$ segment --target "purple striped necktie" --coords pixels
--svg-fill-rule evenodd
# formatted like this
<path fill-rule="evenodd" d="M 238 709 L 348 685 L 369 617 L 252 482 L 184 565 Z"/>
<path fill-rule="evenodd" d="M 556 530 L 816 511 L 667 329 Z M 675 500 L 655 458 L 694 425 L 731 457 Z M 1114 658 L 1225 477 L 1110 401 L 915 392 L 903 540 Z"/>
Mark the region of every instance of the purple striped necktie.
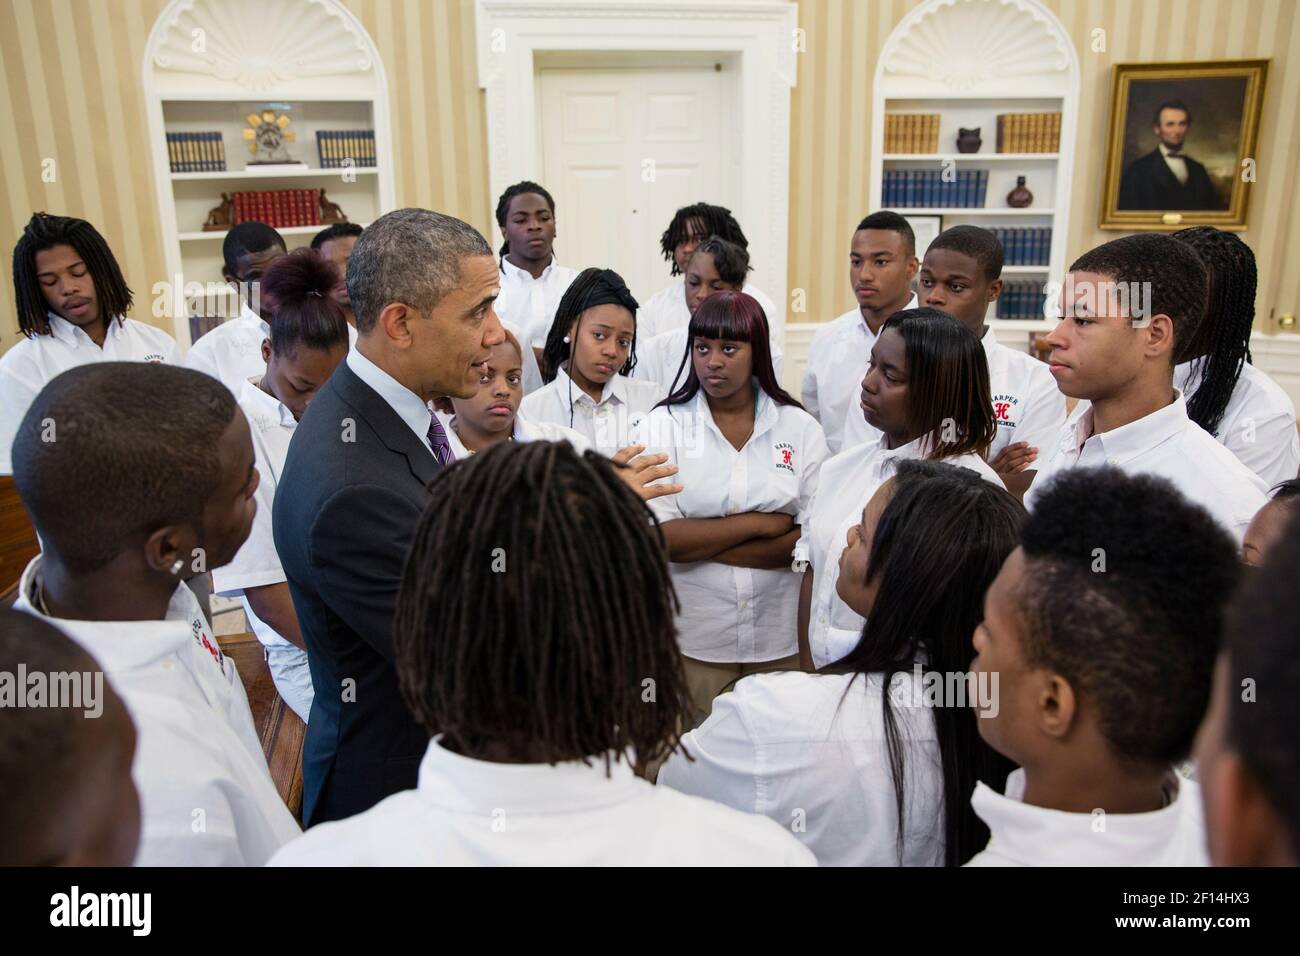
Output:
<path fill-rule="evenodd" d="M 427 434 L 427 438 L 434 454 L 441 466 L 446 467 L 455 462 L 456 458 L 446 433 L 437 416 L 433 414 Z"/>

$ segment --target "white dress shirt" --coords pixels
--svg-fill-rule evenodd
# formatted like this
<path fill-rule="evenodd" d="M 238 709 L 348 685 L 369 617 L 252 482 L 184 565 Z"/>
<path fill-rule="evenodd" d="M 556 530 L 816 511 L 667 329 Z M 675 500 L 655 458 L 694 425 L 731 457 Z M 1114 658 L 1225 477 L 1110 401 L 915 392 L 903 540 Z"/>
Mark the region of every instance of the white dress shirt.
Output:
<path fill-rule="evenodd" d="M 1153 474 L 1170 480 L 1185 497 L 1209 511 L 1240 543 L 1253 516 L 1266 502 L 1266 486 L 1262 479 L 1239 461 L 1236 456 L 1188 418 L 1182 393 L 1175 390 L 1174 402 L 1138 420 L 1104 433 L 1094 434 L 1092 405 L 1077 407 L 1059 434 L 1054 450 L 1045 462 L 1040 456 L 1037 475 L 1024 496 L 1024 504 L 1030 511 L 1056 472 L 1073 467 L 1098 467 L 1110 465 L 1132 474 Z"/>
<path fill-rule="evenodd" d="M 1185 185 L 1189 177 L 1189 173 L 1185 158 L 1181 155 L 1171 155 L 1171 150 L 1161 142 L 1158 147 L 1167 166 L 1180 184 Z"/>
<path fill-rule="evenodd" d="M 800 408 L 775 403 L 765 392 L 758 391 L 753 433 L 739 451 L 728 441 L 714 421 L 703 389 L 689 403 L 654 409 L 633 436 L 636 443 L 645 445 L 648 453 L 666 452 L 679 471 L 674 480 L 685 487 L 681 493 L 652 500 L 649 505 L 661 523 L 683 518 L 713 518 L 749 512 L 787 513 L 801 526 L 813 496 L 826 450 L 821 428 L 814 419 Z M 735 567 L 712 560 L 669 564 L 681 608 L 677 621 L 681 651 L 690 658 L 713 662 L 766 662 L 797 653 L 797 612 L 801 578 L 792 568 L 766 569 Z"/>
<path fill-rule="evenodd" d="M 691 315 L 686 299 L 684 277 L 679 277 L 673 283 L 662 289 L 646 302 L 641 304 L 637 314 L 637 334 L 639 339 L 643 336 L 651 338 L 672 330 L 688 327 Z M 784 314 L 779 312 L 770 298 L 759 289 L 747 283 L 741 290 L 755 299 L 762 308 L 768 323 L 770 336 L 775 341 L 782 341 L 784 336 Z"/>
<path fill-rule="evenodd" d="M 233 662 L 223 655 L 192 591 L 180 583 L 162 621 L 104 622 L 46 618 L 93 656 L 124 701 L 139 735 L 132 771 L 142 802 L 142 833 L 137 866 L 243 866 L 264 864 L 278 848 L 299 835 L 300 829 L 276 791 L 253 722 L 244 688 Z M 23 573 L 16 610 L 43 617 L 35 608 L 40 587 L 42 558 L 37 556 Z"/>
<path fill-rule="evenodd" d="M 518 268 L 502 256 L 500 263 L 500 291 L 494 305 L 498 317 L 518 329 L 516 333 L 522 345 L 539 348 L 543 347 L 563 295 L 578 274 L 577 270 L 559 265 L 553 260 L 536 280 L 527 270 Z"/>
<path fill-rule="evenodd" d="M 1270 488 L 1283 481 L 1296 477 L 1300 464 L 1300 435 L 1297 431 L 1295 406 L 1289 395 L 1266 374 L 1247 362 L 1242 368 L 1214 436 L 1222 444 L 1235 454 L 1240 461 L 1258 475 Z M 1191 400 L 1202 379 L 1192 361 L 1175 366 L 1174 386 Z"/>
<path fill-rule="evenodd" d="M 814 664 L 819 667 L 840 659 L 860 641 L 865 620 L 841 600 L 837 592 L 840 556 L 847 545 L 848 529 L 859 523 L 863 508 L 881 485 L 892 477 L 900 460 L 925 458 L 929 435 L 897 448 L 885 448 L 883 438 L 847 449 L 829 459 L 823 467 L 818 492 L 811 503 L 808 522 L 802 526 L 802 536 L 796 547 L 796 558 L 811 565 L 814 583 L 808 623 L 808 638 Z M 947 464 L 971 469 L 1000 488 L 1002 481 L 981 457 L 973 453 L 942 460 Z"/>
<path fill-rule="evenodd" d="M 689 326 L 668 331 L 647 340 L 638 335 L 637 352 L 637 363 L 632 372 L 633 379 L 653 381 L 665 387 L 670 394 L 686 382 L 690 369 L 689 361 L 683 366 L 689 335 Z M 769 344 L 775 379 L 779 384 L 783 371 L 783 351 L 774 339 Z"/>
<path fill-rule="evenodd" d="M 890 767 L 882 709 L 883 675 L 823 675 L 791 672 L 747 676 L 713 701 L 712 715 L 682 740 L 694 763 L 675 752 L 659 771 L 658 784 L 710 799 L 746 812 L 759 813 L 792 830 L 823 866 L 940 866 L 944 864 L 943 773 L 933 717 L 926 707 L 910 704 L 921 699 L 916 674 L 898 673 L 889 691 L 904 756 L 905 794 L 904 836 L 900 861 L 895 786 Z"/>
<path fill-rule="evenodd" d="M 185 357 L 186 366 L 216 378 L 224 384 L 237 396 L 242 389 L 242 383 L 251 377 L 260 377 L 265 373 L 266 363 L 262 356 L 262 343 L 270 334 L 269 324 L 243 302 L 239 316 L 229 319 L 207 332 L 191 345 Z"/>
<path fill-rule="evenodd" d="M 989 373 L 991 397 L 997 432 L 988 452 L 988 460 L 992 461 L 1009 444 L 1023 441 L 1040 450 L 1040 458 L 1053 446 L 1067 415 L 1065 395 L 1059 390 L 1047 364 L 1030 355 L 997 342 L 992 328 L 987 328 L 981 342 L 985 350 Z M 864 420 L 858 400 L 859 389 L 847 408 L 842 433 L 842 449 L 880 438 L 880 432 Z"/>
<path fill-rule="evenodd" d="M 846 414 L 858 408 L 858 400 L 876 336 L 869 328 L 859 308 L 854 308 L 818 330 L 809 346 L 807 364 L 801 386 L 801 400 L 804 406 L 823 426 L 829 448 L 833 454 L 849 446 L 843 437 Z M 919 305 L 914 293 L 904 309 L 913 309 Z"/>
<path fill-rule="evenodd" d="M 539 390 L 525 396 L 518 411 L 533 425 L 552 423 L 576 430 L 599 452 L 608 456 L 629 445 L 631 431 L 667 393 L 659 383 L 637 380 L 618 374 L 605 383 L 599 403 L 594 401 L 560 368 L 554 380 Z"/>
<path fill-rule="evenodd" d="M 517 443 L 536 441 L 568 442 L 579 455 L 590 449 L 591 445 L 584 436 L 572 429 L 552 423 L 536 423 L 527 421 L 522 415 L 516 413 L 511 436 L 511 440 Z M 456 432 L 454 425 L 457 416 L 435 412 L 446 433 L 457 460 L 468 457 L 474 453 L 467 449 Z"/>
<path fill-rule="evenodd" d="M 180 364 L 179 351 L 172 337 L 160 329 L 131 319 L 109 320 L 103 347 L 98 346 L 80 327 L 50 312 L 47 317 L 49 334 L 24 337 L 0 357 L 0 474 L 12 474 L 11 449 L 19 424 L 33 401 L 47 383 L 61 373 L 75 367 L 98 362 L 129 361 Z"/>
<path fill-rule="evenodd" d="M 1171 772 L 1167 784 L 1168 805 L 1156 811 L 1134 814 L 1065 812 L 1023 803 L 1025 772 L 1019 768 L 1008 776 L 1005 796 L 978 782 L 972 797 L 972 808 L 990 830 L 990 843 L 965 865 L 974 867 L 1013 866 L 1096 866 L 1191 867 L 1208 866 L 1201 799 L 1198 785 Z"/>
<path fill-rule="evenodd" d="M 399 382 L 356 349 L 350 349 L 345 360 L 349 367 L 363 382 L 374 390 L 416 435 L 424 446 L 432 451 L 428 436 L 433 414 L 428 405 L 417 395 Z"/>
<path fill-rule="evenodd" d="M 608 776 L 603 756 L 553 765 L 496 763 L 463 757 L 443 747 L 435 736 L 421 763 L 417 788 L 390 796 L 369 810 L 342 821 L 319 824 L 277 854 L 271 865 L 310 866 L 735 866 L 816 865 L 812 854 L 772 821 L 654 785 L 634 775 L 626 759 L 610 763 Z"/>
<path fill-rule="evenodd" d="M 260 479 L 255 495 L 257 507 L 249 536 L 230 563 L 212 570 L 213 590 L 219 594 L 239 597 L 252 630 L 264 647 L 275 650 L 268 662 L 276 688 L 292 709 L 305 721 L 310 711 L 312 694 L 309 683 L 290 676 L 290 672 L 301 675 L 306 667 L 306 651 L 292 644 L 257 615 L 245 596 L 246 589 L 283 583 L 287 580 L 275 547 L 272 528 L 273 501 L 297 422 L 288 408 L 248 379 L 235 396 L 248 421 Z"/>

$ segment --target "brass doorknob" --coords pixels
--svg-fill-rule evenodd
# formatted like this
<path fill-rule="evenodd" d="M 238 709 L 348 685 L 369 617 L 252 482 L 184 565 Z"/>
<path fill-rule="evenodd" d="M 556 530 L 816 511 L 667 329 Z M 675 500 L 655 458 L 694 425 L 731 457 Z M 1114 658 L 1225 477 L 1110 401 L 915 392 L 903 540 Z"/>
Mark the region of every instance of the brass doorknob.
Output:
<path fill-rule="evenodd" d="M 1294 328 L 1296 324 L 1296 320 L 1294 314 L 1286 313 L 1278 316 L 1278 324 L 1279 328 L 1289 330 Z"/>

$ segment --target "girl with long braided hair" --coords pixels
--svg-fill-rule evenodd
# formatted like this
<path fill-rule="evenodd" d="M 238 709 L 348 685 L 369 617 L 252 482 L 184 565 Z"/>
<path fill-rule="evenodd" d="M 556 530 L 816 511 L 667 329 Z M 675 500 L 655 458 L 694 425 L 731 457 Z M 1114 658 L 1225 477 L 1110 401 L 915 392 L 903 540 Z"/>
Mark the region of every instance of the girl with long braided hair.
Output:
<path fill-rule="evenodd" d="M 1300 464 L 1300 437 L 1297 432 L 1294 404 L 1284 390 L 1251 363 L 1250 342 L 1255 312 L 1257 269 L 1254 253 L 1239 236 L 1206 225 L 1173 232 L 1173 238 L 1193 248 L 1205 263 L 1210 279 L 1207 308 L 1203 319 L 1185 343 L 1178 346 L 1174 384 L 1185 396 L 1188 415 L 1270 485 L 1295 477 Z"/>

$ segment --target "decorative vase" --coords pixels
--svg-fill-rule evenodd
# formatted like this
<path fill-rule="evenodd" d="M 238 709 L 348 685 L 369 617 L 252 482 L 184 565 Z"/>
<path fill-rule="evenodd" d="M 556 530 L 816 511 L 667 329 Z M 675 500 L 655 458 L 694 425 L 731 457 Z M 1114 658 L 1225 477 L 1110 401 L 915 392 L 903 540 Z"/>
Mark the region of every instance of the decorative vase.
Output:
<path fill-rule="evenodd" d="M 1033 195 L 1031 191 L 1026 188 L 1026 176 L 1017 176 L 1017 186 L 1007 195 L 1007 205 L 1013 208 L 1024 208 L 1030 206 L 1033 200 Z"/>
<path fill-rule="evenodd" d="M 982 140 L 980 134 L 980 128 L 969 129 L 959 128 L 959 135 L 956 142 L 958 152 L 965 154 L 970 153 L 976 153 L 982 144 Z"/>

